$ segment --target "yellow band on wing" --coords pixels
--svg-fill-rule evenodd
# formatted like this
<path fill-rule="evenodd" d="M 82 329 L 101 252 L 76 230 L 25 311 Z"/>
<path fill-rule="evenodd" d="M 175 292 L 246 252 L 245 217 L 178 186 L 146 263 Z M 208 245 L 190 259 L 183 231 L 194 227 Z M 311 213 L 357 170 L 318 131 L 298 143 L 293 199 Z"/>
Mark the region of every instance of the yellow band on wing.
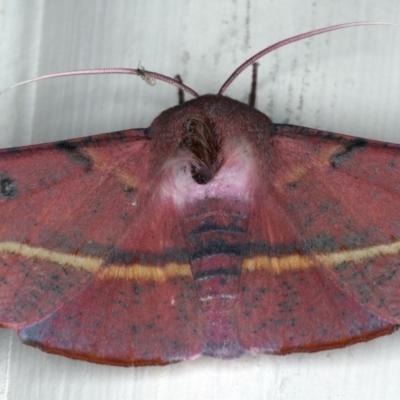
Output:
<path fill-rule="evenodd" d="M 72 266 L 76 268 L 85 270 L 94 273 L 99 269 L 104 259 L 87 256 L 76 255 L 50 250 L 40 247 L 36 247 L 16 242 L 0 242 L 0 254 L 15 254 L 30 259 L 36 259 L 55 263 L 62 266 Z"/>
<path fill-rule="evenodd" d="M 245 259 L 243 263 L 243 270 L 248 272 L 265 270 L 277 273 L 289 270 L 294 270 L 305 269 L 319 265 L 327 267 L 333 267 L 345 262 L 351 262 L 356 263 L 367 260 L 376 258 L 381 256 L 397 254 L 400 252 L 400 242 L 395 242 L 391 244 L 385 244 L 367 247 L 359 249 L 349 250 L 319 254 L 305 255 L 290 255 L 277 257 L 263 256 L 257 256 Z"/>
<path fill-rule="evenodd" d="M 98 277 L 102 279 L 122 279 L 141 280 L 164 281 L 170 278 L 180 276 L 191 276 L 190 264 L 169 263 L 160 267 L 149 265 L 143 265 L 137 264 L 124 266 L 116 265 L 112 265 L 108 266 L 99 273 Z"/>
<path fill-rule="evenodd" d="M 75 255 L 27 245 L 16 242 L 0 242 L 0 254 L 11 254 L 30 259 L 51 262 L 63 266 L 69 266 L 96 274 L 99 279 L 121 279 L 163 281 L 173 277 L 192 276 L 189 263 L 180 263 L 174 262 L 165 264 L 161 266 L 136 264 L 126 265 L 111 264 L 101 268 L 104 258 L 87 255 Z M 278 257 L 258 256 L 244 259 L 242 272 L 264 271 L 279 273 L 290 270 L 300 270 L 322 265 L 326 267 L 333 267 L 345 262 L 351 262 L 355 263 L 387 255 L 400 254 L 400 242 L 395 242 L 391 244 L 384 244 L 358 249 L 310 255 L 287 255 Z"/>
<path fill-rule="evenodd" d="M 63 266 L 69 266 L 87 271 L 93 273 L 97 273 L 98 279 L 122 279 L 163 281 L 175 276 L 191 276 L 190 264 L 170 263 L 160 266 L 134 264 L 130 265 L 119 265 L 113 264 L 100 268 L 105 259 L 99 257 L 76 255 L 50 250 L 40 247 L 36 247 L 16 242 L 0 242 L 0 254 L 12 254 L 24 257 L 24 258 L 50 262 Z"/>

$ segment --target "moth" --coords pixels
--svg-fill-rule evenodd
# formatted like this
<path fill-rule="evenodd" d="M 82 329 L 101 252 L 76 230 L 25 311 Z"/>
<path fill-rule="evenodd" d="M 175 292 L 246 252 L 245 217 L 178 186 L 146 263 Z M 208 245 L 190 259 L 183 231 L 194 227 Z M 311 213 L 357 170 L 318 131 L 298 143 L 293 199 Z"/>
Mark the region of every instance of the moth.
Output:
<path fill-rule="evenodd" d="M 47 144 L 2 150 L 0 154 L 0 327 L 16 329 L 21 340 L 45 351 L 92 362 L 116 365 L 143 365 L 166 364 L 204 355 L 229 359 L 243 354 L 307 352 L 340 347 L 393 332 L 400 323 L 400 146 L 296 126 L 276 124 L 254 107 L 254 94 L 249 106 L 221 94 L 239 73 L 263 55 L 285 44 L 327 31 L 366 23 L 350 23 L 310 32 L 279 42 L 257 54 L 236 70 L 217 95 L 200 96 L 180 82 L 140 68 L 136 70 L 100 70 L 107 73 L 134 73 L 153 83 L 154 78 L 166 81 L 198 97 L 163 112 L 148 129 L 136 129 Z M 67 75 L 90 72 L 78 70 Z"/>

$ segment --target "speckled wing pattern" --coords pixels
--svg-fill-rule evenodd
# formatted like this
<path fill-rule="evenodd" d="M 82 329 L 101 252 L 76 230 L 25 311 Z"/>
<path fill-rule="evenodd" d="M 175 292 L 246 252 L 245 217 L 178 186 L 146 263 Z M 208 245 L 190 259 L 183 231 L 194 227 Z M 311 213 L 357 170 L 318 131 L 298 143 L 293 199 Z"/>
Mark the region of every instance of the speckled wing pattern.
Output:
<path fill-rule="evenodd" d="M 177 358 L 186 358 L 200 353 L 201 334 L 197 318 L 198 308 L 193 295 L 193 287 L 178 221 L 171 208 L 168 213 L 151 197 L 152 183 L 146 181 L 149 163 L 149 139 L 146 131 L 132 130 L 88 138 L 2 151 L 0 161 L 0 319 L 2 327 L 18 329 L 20 337 L 26 342 L 48 351 L 95 362 L 122 365 L 172 362 Z"/>
<path fill-rule="evenodd" d="M 275 125 L 273 138 L 274 156 L 274 175 L 258 203 L 258 212 L 249 228 L 253 235 L 265 238 L 260 243 L 255 239 L 247 252 L 248 256 L 244 261 L 237 313 L 237 319 L 243 347 L 254 352 L 286 353 L 296 351 L 310 351 L 338 347 L 372 338 L 393 331 L 399 324 L 400 302 L 399 252 L 400 248 L 400 183 L 399 146 L 377 142 L 305 128 L 286 125 Z"/>

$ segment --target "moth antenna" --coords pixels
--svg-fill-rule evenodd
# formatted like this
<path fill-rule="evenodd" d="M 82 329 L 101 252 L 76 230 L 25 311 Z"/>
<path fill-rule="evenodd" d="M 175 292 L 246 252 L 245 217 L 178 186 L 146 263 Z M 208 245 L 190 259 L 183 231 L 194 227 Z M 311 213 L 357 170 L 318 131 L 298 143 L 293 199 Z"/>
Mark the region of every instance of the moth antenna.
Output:
<path fill-rule="evenodd" d="M 150 84 L 153 81 L 159 80 L 175 86 L 179 89 L 188 93 L 195 97 L 199 97 L 198 93 L 194 91 L 194 90 L 175 79 L 169 77 L 155 72 L 146 71 L 142 68 L 135 69 L 125 68 L 106 68 L 102 69 L 90 69 L 70 71 L 45 75 L 23 81 L 9 87 L 1 91 L 0 92 L 0 96 L 13 88 L 41 80 L 60 77 L 80 75 L 112 74 L 126 74 L 137 75 Z"/>
<path fill-rule="evenodd" d="M 256 54 L 246 61 L 235 70 L 222 86 L 218 93 L 219 94 L 223 94 L 225 91 L 236 78 L 240 74 L 248 67 L 256 62 L 258 59 L 280 47 L 284 46 L 293 42 L 298 41 L 314 36 L 328 32 L 332 31 L 351 27 L 371 25 L 383 25 L 400 26 L 399 24 L 388 22 L 384 22 L 366 21 L 364 22 L 356 22 L 346 23 L 335 25 L 328 27 L 318 29 L 301 34 L 285 39 L 274 44 L 262 50 Z"/>

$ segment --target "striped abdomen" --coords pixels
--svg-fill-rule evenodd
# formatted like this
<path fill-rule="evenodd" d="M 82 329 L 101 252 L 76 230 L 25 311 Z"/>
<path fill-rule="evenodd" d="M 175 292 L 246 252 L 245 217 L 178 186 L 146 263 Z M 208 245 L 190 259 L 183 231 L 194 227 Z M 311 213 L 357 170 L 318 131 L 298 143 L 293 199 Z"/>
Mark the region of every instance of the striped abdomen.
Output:
<path fill-rule="evenodd" d="M 246 207 L 239 203 L 227 205 L 226 200 L 216 199 L 207 199 L 191 207 L 185 214 L 183 226 L 188 246 L 192 273 L 196 286 L 196 290 L 200 307 L 203 312 L 206 325 L 207 344 L 203 354 L 226 358 L 236 357 L 244 351 L 238 343 L 234 317 L 234 307 L 236 303 L 238 294 L 242 261 L 241 244 L 246 242 L 248 220 Z M 221 203 L 225 204 L 221 208 Z"/>

